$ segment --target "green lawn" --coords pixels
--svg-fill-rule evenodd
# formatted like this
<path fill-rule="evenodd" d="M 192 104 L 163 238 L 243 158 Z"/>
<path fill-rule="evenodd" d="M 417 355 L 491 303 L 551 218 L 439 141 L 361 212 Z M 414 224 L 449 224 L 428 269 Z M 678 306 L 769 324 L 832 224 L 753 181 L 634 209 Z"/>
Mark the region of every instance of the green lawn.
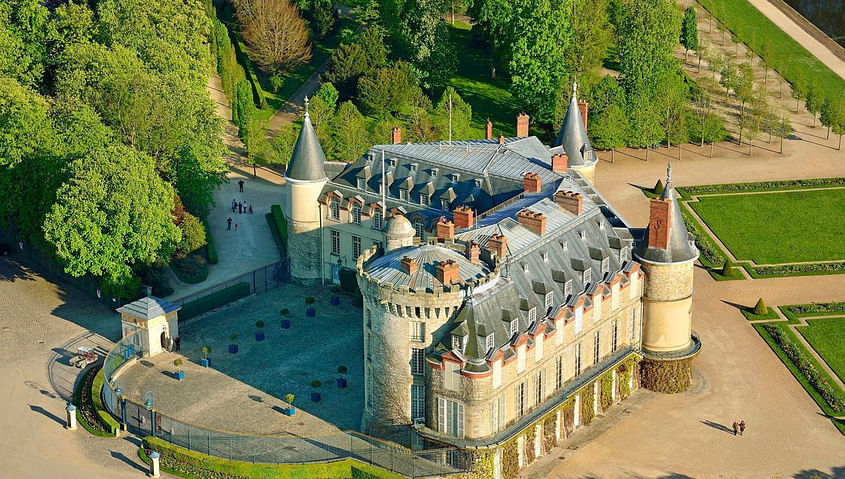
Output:
<path fill-rule="evenodd" d="M 845 348 L 842 341 L 845 336 L 845 318 L 832 318 L 828 319 L 815 319 L 807 321 L 809 326 L 796 328 L 827 363 L 840 379 L 845 381 Z"/>
<path fill-rule="evenodd" d="M 711 229 L 739 260 L 752 260 L 760 264 L 770 264 L 807 261 L 829 261 L 845 258 L 845 246 L 840 235 L 845 229 L 845 189 L 793 192 L 782 192 L 700 197 L 700 201 L 689 203 Z"/>
<path fill-rule="evenodd" d="M 791 84 L 798 79 L 806 80 L 812 78 L 827 95 L 837 99 L 845 89 L 845 81 L 832 71 L 797 42 L 779 28 L 746 0 L 699 0 L 699 3 L 718 18 L 746 44 L 756 52 L 762 51 L 761 46 L 768 43 L 769 52 L 766 56 L 769 64 L 774 68 Z"/>

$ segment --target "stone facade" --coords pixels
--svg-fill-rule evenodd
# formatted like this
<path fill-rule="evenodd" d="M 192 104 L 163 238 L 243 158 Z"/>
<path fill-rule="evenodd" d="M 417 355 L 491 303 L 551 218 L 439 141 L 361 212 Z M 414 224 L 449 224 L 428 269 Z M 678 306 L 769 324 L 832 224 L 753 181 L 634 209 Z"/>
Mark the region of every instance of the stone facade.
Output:
<path fill-rule="evenodd" d="M 662 352 L 681 350 L 689 346 L 691 339 L 691 325 L 694 263 L 690 261 L 679 263 L 653 263 L 644 260 L 642 264 L 646 275 L 646 288 L 644 312 L 645 317 L 643 335 L 643 346 L 647 351 Z"/>

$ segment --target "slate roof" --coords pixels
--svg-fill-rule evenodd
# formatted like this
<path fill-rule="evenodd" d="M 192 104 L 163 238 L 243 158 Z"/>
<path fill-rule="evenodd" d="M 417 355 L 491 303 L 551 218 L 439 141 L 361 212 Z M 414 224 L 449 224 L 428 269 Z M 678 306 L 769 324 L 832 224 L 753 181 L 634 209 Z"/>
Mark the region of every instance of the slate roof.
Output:
<path fill-rule="evenodd" d="M 116 312 L 125 313 L 137 318 L 148 320 L 181 309 L 181 306 L 163 299 L 152 296 L 147 296 L 118 308 Z"/>
<path fill-rule="evenodd" d="M 699 253 L 683 219 L 673 186 L 671 182 L 671 162 L 667 169 L 667 182 L 660 199 L 670 202 L 669 243 L 667 249 L 649 247 L 649 239 L 648 228 L 645 229 L 635 254 L 640 258 L 648 261 L 660 263 L 672 263 L 689 261 L 698 258 Z"/>
<path fill-rule="evenodd" d="M 577 90 L 577 84 L 573 84 L 573 92 L 569 106 L 558 135 L 552 145 L 554 151 L 555 147 L 562 147 L 563 151 L 567 154 L 569 166 L 578 166 L 594 164 L 597 160 L 590 143 L 579 108 L 576 94 Z"/>
<path fill-rule="evenodd" d="M 293 152 L 285 173 L 286 178 L 303 181 L 316 181 L 323 180 L 327 178 L 324 167 L 326 159 L 310 119 L 308 112 L 306 111 L 303 124 Z"/>
<path fill-rule="evenodd" d="M 395 288 L 406 286 L 416 291 L 429 291 L 433 288 L 445 286 L 436 278 L 436 267 L 437 263 L 449 260 L 457 262 L 460 269 L 459 279 L 466 283 L 482 278 L 491 273 L 485 263 L 473 263 L 466 258 L 464 254 L 446 247 L 437 245 L 422 245 L 424 246 L 402 248 L 390 252 L 371 261 L 364 267 L 364 271 L 368 273 L 372 279 L 393 284 Z M 409 275 L 402 267 L 401 260 L 406 256 L 415 259 L 419 268 L 413 275 Z"/>

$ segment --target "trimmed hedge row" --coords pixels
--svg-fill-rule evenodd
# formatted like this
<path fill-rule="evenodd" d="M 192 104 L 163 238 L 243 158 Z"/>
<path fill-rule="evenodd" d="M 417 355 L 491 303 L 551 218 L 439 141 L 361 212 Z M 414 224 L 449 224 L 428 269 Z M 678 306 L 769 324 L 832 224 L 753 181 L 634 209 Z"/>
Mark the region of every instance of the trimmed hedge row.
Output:
<path fill-rule="evenodd" d="M 812 316 L 834 314 L 845 313 L 845 302 L 828 302 L 826 303 L 814 303 L 782 306 L 781 308 L 786 316 Z"/>
<path fill-rule="evenodd" d="M 802 264 L 786 265 L 762 266 L 761 267 L 750 266 L 747 269 L 753 278 L 765 278 L 770 277 L 793 276 L 819 275 L 832 274 L 840 274 L 845 273 L 845 262 L 833 262 L 829 263 Z"/>
<path fill-rule="evenodd" d="M 154 450 L 160 454 L 160 464 L 163 471 L 183 477 L 197 477 L 218 479 L 315 478 L 333 479 L 337 478 L 398 479 L 404 476 L 350 458 L 328 463 L 290 464 L 278 464 L 252 463 L 223 459 L 188 450 L 159 439 L 148 436 L 144 438 L 139 454 L 144 463 L 149 463 L 148 454 Z"/>
<path fill-rule="evenodd" d="M 236 55 L 244 69 L 247 78 L 252 86 L 253 94 L 257 102 L 257 106 L 262 109 L 266 109 L 269 108 L 265 95 L 256 74 L 252 63 L 249 57 L 245 46 L 237 33 L 234 33 L 235 42 L 233 42 Z"/>
<path fill-rule="evenodd" d="M 188 319 L 216 308 L 247 296 L 250 294 L 250 284 L 246 282 L 239 282 L 220 291 L 186 303 L 182 307 L 180 314 L 180 319 Z"/>
<path fill-rule="evenodd" d="M 831 177 L 827 178 L 820 178 L 755 182 L 702 185 L 694 186 L 686 186 L 675 188 L 684 199 L 688 199 L 692 196 L 706 194 L 721 193 L 751 192 L 803 188 L 819 188 L 835 186 L 845 186 L 845 177 Z"/>
<path fill-rule="evenodd" d="M 207 220 L 203 219 L 202 221 L 205 228 L 207 245 L 206 245 L 208 261 L 211 264 L 217 264 L 219 259 L 213 237 L 211 234 L 209 226 Z"/>
<path fill-rule="evenodd" d="M 283 214 L 280 205 L 271 205 L 271 213 L 273 216 L 274 223 L 275 223 L 285 250 L 287 250 L 288 240 L 287 224 L 286 219 Z"/>

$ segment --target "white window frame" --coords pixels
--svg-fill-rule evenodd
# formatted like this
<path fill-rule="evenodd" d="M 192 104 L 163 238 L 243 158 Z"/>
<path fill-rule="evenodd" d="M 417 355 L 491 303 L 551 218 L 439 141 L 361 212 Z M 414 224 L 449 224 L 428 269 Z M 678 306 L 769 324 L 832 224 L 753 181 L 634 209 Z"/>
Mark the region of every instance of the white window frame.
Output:
<path fill-rule="evenodd" d="M 556 390 L 561 388 L 563 384 L 563 355 L 558 355 L 556 359 L 555 384 L 555 388 Z"/>
<path fill-rule="evenodd" d="M 423 342 L 425 339 L 425 323 L 421 321 L 412 321 L 411 324 L 411 340 L 414 341 Z"/>
<path fill-rule="evenodd" d="M 361 237 L 352 235 L 352 249 L 353 259 L 357 259 L 360 255 L 362 251 Z"/>
<path fill-rule="evenodd" d="M 591 273 L 591 268 L 588 267 L 583 271 L 582 276 L 582 281 L 585 288 L 586 290 L 587 285 L 592 282 Z"/>
<path fill-rule="evenodd" d="M 598 364 L 600 360 L 600 331 L 596 331 L 594 334 L 594 363 L 592 364 Z"/>
<path fill-rule="evenodd" d="M 411 417 L 412 421 L 425 420 L 425 388 L 423 384 L 412 384 L 411 388 Z"/>
<path fill-rule="evenodd" d="M 357 181 L 357 185 L 358 189 L 365 190 L 366 188 L 366 179 L 364 178 L 358 178 Z"/>
<path fill-rule="evenodd" d="M 450 361 L 445 361 L 444 378 L 444 388 L 451 391 L 460 391 L 461 387 L 460 365 Z"/>
<path fill-rule="evenodd" d="M 536 321 L 536 307 L 531 307 L 528 312 L 528 320 L 529 324 L 531 324 Z"/>
<path fill-rule="evenodd" d="M 381 209 L 376 208 L 373 214 L 373 228 L 379 230 L 383 229 L 384 224 L 383 218 L 383 214 Z"/>
<path fill-rule="evenodd" d="M 486 352 L 488 353 L 493 349 L 495 348 L 494 334 L 492 333 L 491 333 L 486 336 L 485 341 Z"/>
<path fill-rule="evenodd" d="M 629 259 L 629 248 L 628 246 L 624 246 L 620 249 L 619 256 L 619 263 L 623 263 Z"/>
<path fill-rule="evenodd" d="M 553 305 L 553 292 L 550 291 L 545 294 L 544 303 L 545 301 L 545 307 L 550 309 Z"/>
<path fill-rule="evenodd" d="M 416 232 L 416 235 L 421 239 L 423 239 L 424 229 L 424 223 L 421 221 L 415 221 L 414 224 L 414 228 Z"/>
<path fill-rule="evenodd" d="M 331 220 L 340 221 L 340 205 L 338 200 L 332 200 L 329 206 L 330 216 Z"/>
<path fill-rule="evenodd" d="M 331 230 L 331 250 L 332 254 L 337 255 L 341 255 L 341 243 L 340 232 L 335 230 Z"/>
<path fill-rule="evenodd" d="M 602 276 L 603 276 L 609 272 L 609 257 L 606 257 L 601 260 L 601 268 Z"/>
<path fill-rule="evenodd" d="M 441 199 L 441 209 L 447 211 L 451 211 L 451 201 L 450 201 L 446 199 Z"/>
<path fill-rule="evenodd" d="M 421 348 L 411 348 L 411 371 L 412 375 L 424 375 L 424 358 L 425 350 Z"/>
<path fill-rule="evenodd" d="M 459 335 L 452 335 L 452 349 L 455 350 L 459 350 L 457 351 L 463 352 L 464 342 L 464 337 Z"/>
<path fill-rule="evenodd" d="M 438 430 L 443 433 L 461 438 L 464 437 L 464 407 L 463 403 L 440 397 L 438 399 Z"/>
<path fill-rule="evenodd" d="M 574 349 L 575 357 L 575 376 L 581 375 L 582 369 L 581 347 L 582 343 L 579 342 L 575 346 L 575 351 Z"/>
<path fill-rule="evenodd" d="M 618 322 L 619 321 L 616 320 L 612 321 L 612 352 L 616 352 L 618 348 Z"/>
<path fill-rule="evenodd" d="M 430 195 L 427 193 L 420 193 L 420 205 L 428 207 L 430 204 Z"/>
<path fill-rule="evenodd" d="M 567 300 L 572 294 L 572 280 L 570 279 L 565 282 L 564 287 L 564 296 L 565 296 Z"/>
<path fill-rule="evenodd" d="M 509 328 L 510 330 L 510 336 L 513 337 L 518 331 L 519 327 L 518 318 L 513 318 L 510 322 Z"/>
<path fill-rule="evenodd" d="M 399 188 L 399 199 L 402 201 L 408 201 L 408 190 L 405 188 Z"/>
<path fill-rule="evenodd" d="M 352 206 L 351 213 L 351 217 L 352 223 L 359 224 L 361 224 L 361 206 L 357 204 L 356 204 Z"/>
<path fill-rule="evenodd" d="M 537 405 L 542 404 L 544 399 L 545 389 L 545 370 L 539 370 L 535 376 L 534 387 L 534 404 Z"/>
<path fill-rule="evenodd" d="M 515 402 L 514 406 L 515 416 L 517 418 L 521 417 L 526 411 L 525 402 L 525 382 L 521 382 L 515 386 Z"/>

